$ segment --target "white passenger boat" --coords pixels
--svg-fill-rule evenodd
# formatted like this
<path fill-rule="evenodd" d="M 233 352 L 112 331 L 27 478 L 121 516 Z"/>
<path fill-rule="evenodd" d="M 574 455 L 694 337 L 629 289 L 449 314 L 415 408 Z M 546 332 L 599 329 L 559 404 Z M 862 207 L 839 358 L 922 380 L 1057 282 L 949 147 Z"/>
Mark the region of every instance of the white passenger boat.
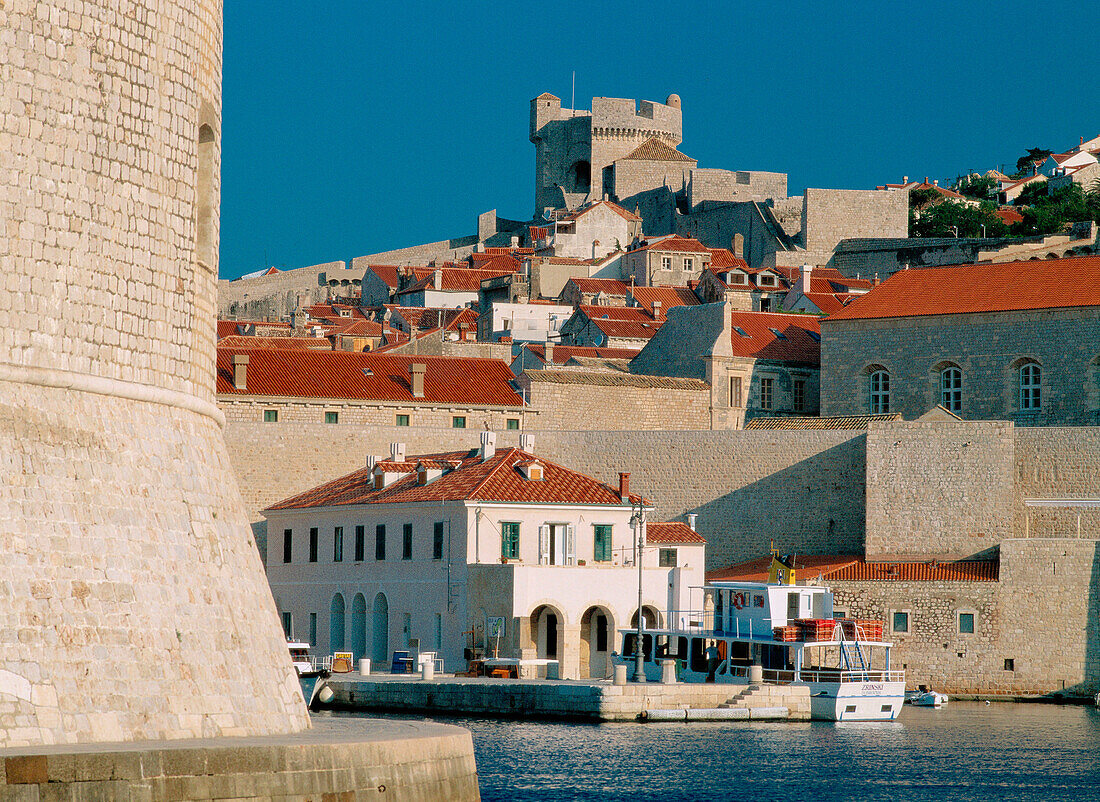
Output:
<path fill-rule="evenodd" d="M 289 650 L 292 662 L 299 678 L 325 676 L 331 671 L 331 658 L 324 658 L 320 659 L 310 654 L 311 647 L 308 642 L 288 641 L 287 645 Z"/>
<path fill-rule="evenodd" d="M 947 695 L 930 690 L 922 689 L 916 691 L 908 692 L 905 697 L 905 702 L 911 705 L 938 708 L 948 704 L 949 699 Z"/>
<path fill-rule="evenodd" d="M 882 622 L 833 618 L 833 595 L 827 587 L 794 584 L 794 570 L 774 557 L 769 582 L 716 581 L 701 588 L 703 602 L 698 610 L 672 612 L 663 627 L 643 629 L 644 672 L 648 681 L 660 680 L 662 659 L 677 659 L 679 681 L 750 684 L 750 667 L 760 666 L 763 684 L 808 685 L 813 719 L 841 721 L 872 721 L 896 719 L 902 707 L 905 694 L 904 672 L 890 668 L 890 643 L 882 640 Z M 620 660 L 632 671 L 637 629 L 625 629 Z"/>

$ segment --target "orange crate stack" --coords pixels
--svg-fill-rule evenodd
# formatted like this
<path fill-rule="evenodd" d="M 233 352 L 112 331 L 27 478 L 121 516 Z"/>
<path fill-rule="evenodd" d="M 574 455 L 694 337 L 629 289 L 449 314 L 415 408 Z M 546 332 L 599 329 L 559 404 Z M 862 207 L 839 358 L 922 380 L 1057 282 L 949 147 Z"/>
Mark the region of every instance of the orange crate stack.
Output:
<path fill-rule="evenodd" d="M 792 642 L 799 641 L 799 627 L 791 625 L 773 628 L 773 637 L 775 641 Z"/>
<path fill-rule="evenodd" d="M 862 640 L 868 640 L 877 641 L 882 639 L 884 628 L 884 624 L 881 620 L 861 619 L 840 619 L 839 621 L 843 628 L 845 639 L 856 639 L 857 631 L 858 626 Z"/>
<path fill-rule="evenodd" d="M 834 633 L 836 622 L 834 619 L 797 619 L 795 623 L 800 628 L 800 639 L 804 641 L 824 641 L 831 640 Z"/>

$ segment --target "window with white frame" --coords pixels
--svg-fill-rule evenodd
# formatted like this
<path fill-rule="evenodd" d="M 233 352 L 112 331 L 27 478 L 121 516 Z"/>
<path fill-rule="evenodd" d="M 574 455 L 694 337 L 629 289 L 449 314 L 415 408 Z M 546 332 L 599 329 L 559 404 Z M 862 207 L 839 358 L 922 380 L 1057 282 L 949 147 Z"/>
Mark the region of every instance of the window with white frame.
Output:
<path fill-rule="evenodd" d="M 961 400 L 962 396 L 962 372 L 957 366 L 949 366 L 940 371 L 940 404 L 946 409 L 954 413 L 960 413 L 962 408 Z"/>
<path fill-rule="evenodd" d="M 1042 375 L 1041 366 L 1036 363 L 1027 363 L 1020 368 L 1019 375 L 1019 407 L 1021 411 L 1039 411 L 1041 407 L 1041 381 Z"/>
<path fill-rule="evenodd" d="M 672 270 L 672 256 L 661 256 L 661 270 Z"/>
<path fill-rule="evenodd" d="M 760 408 L 764 410 L 771 410 L 773 407 L 773 399 L 774 379 L 765 377 L 760 379 Z"/>
<path fill-rule="evenodd" d="M 689 272 L 694 270 L 694 257 L 683 257 L 683 270 Z"/>
<path fill-rule="evenodd" d="M 890 375 L 886 370 L 876 370 L 870 374 L 870 414 L 881 414 L 890 412 Z"/>

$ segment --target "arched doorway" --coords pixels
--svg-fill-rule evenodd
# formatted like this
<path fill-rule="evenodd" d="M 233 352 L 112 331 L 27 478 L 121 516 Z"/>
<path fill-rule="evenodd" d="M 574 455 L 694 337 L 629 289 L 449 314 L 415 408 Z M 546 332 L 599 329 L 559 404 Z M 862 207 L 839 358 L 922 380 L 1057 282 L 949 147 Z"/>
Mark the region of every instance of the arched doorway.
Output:
<path fill-rule="evenodd" d="M 643 605 L 644 624 L 646 629 L 653 629 L 658 628 L 660 621 L 660 616 L 658 611 L 653 607 L 649 605 Z M 638 624 L 638 614 L 636 609 L 631 616 L 630 628 L 636 628 Z"/>
<path fill-rule="evenodd" d="M 591 181 L 591 167 L 589 162 L 585 160 L 579 160 L 570 167 L 570 176 L 574 192 L 589 192 Z"/>
<path fill-rule="evenodd" d="M 345 647 L 345 604 L 343 596 L 338 593 L 332 599 L 330 610 L 329 645 L 329 652 L 343 651 Z"/>
<path fill-rule="evenodd" d="M 388 634 L 389 620 L 388 601 L 385 595 L 379 591 L 373 602 L 372 625 L 372 659 L 376 665 L 386 667 L 389 656 L 389 645 Z"/>
<path fill-rule="evenodd" d="M 612 615 L 606 608 L 594 606 L 587 609 L 581 618 L 580 647 L 580 677 L 585 678 L 606 678 L 610 673 L 609 657 L 614 648 L 614 628 Z"/>
<path fill-rule="evenodd" d="M 366 601 L 362 593 L 357 593 L 353 599 L 351 621 L 351 650 L 354 654 L 356 661 L 365 656 L 366 650 Z"/>
<path fill-rule="evenodd" d="M 534 610 L 530 618 L 536 647 L 536 651 L 538 659 L 550 659 L 561 660 L 564 649 L 564 618 L 558 610 L 547 605 L 542 605 Z"/>

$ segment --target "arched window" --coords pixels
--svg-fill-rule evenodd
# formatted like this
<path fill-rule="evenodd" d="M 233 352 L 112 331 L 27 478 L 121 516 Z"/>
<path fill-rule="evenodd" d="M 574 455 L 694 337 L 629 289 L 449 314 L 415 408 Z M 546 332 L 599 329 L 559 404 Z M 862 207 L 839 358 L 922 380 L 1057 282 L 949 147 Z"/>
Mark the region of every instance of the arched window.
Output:
<path fill-rule="evenodd" d="M 877 414 L 888 413 L 890 409 L 890 374 L 885 370 L 880 369 L 870 373 L 870 414 Z"/>
<path fill-rule="evenodd" d="M 954 413 L 960 413 L 962 408 L 962 374 L 960 368 L 953 366 L 949 366 L 940 371 L 940 404 L 946 409 Z"/>
<path fill-rule="evenodd" d="M 217 269 L 216 230 L 217 199 L 215 181 L 216 137 L 212 128 L 205 124 L 200 127 L 198 135 L 195 216 L 196 214 L 196 260 L 214 273 Z"/>
<path fill-rule="evenodd" d="M 1038 363 L 1030 362 L 1022 366 L 1019 371 L 1019 409 L 1024 412 L 1034 412 L 1040 410 L 1042 401 L 1041 392 L 1041 367 Z"/>
<path fill-rule="evenodd" d="M 579 160 L 572 165 L 570 169 L 570 176 L 572 180 L 574 192 L 586 192 L 589 190 L 591 181 L 591 168 L 589 162 L 584 160 Z"/>

